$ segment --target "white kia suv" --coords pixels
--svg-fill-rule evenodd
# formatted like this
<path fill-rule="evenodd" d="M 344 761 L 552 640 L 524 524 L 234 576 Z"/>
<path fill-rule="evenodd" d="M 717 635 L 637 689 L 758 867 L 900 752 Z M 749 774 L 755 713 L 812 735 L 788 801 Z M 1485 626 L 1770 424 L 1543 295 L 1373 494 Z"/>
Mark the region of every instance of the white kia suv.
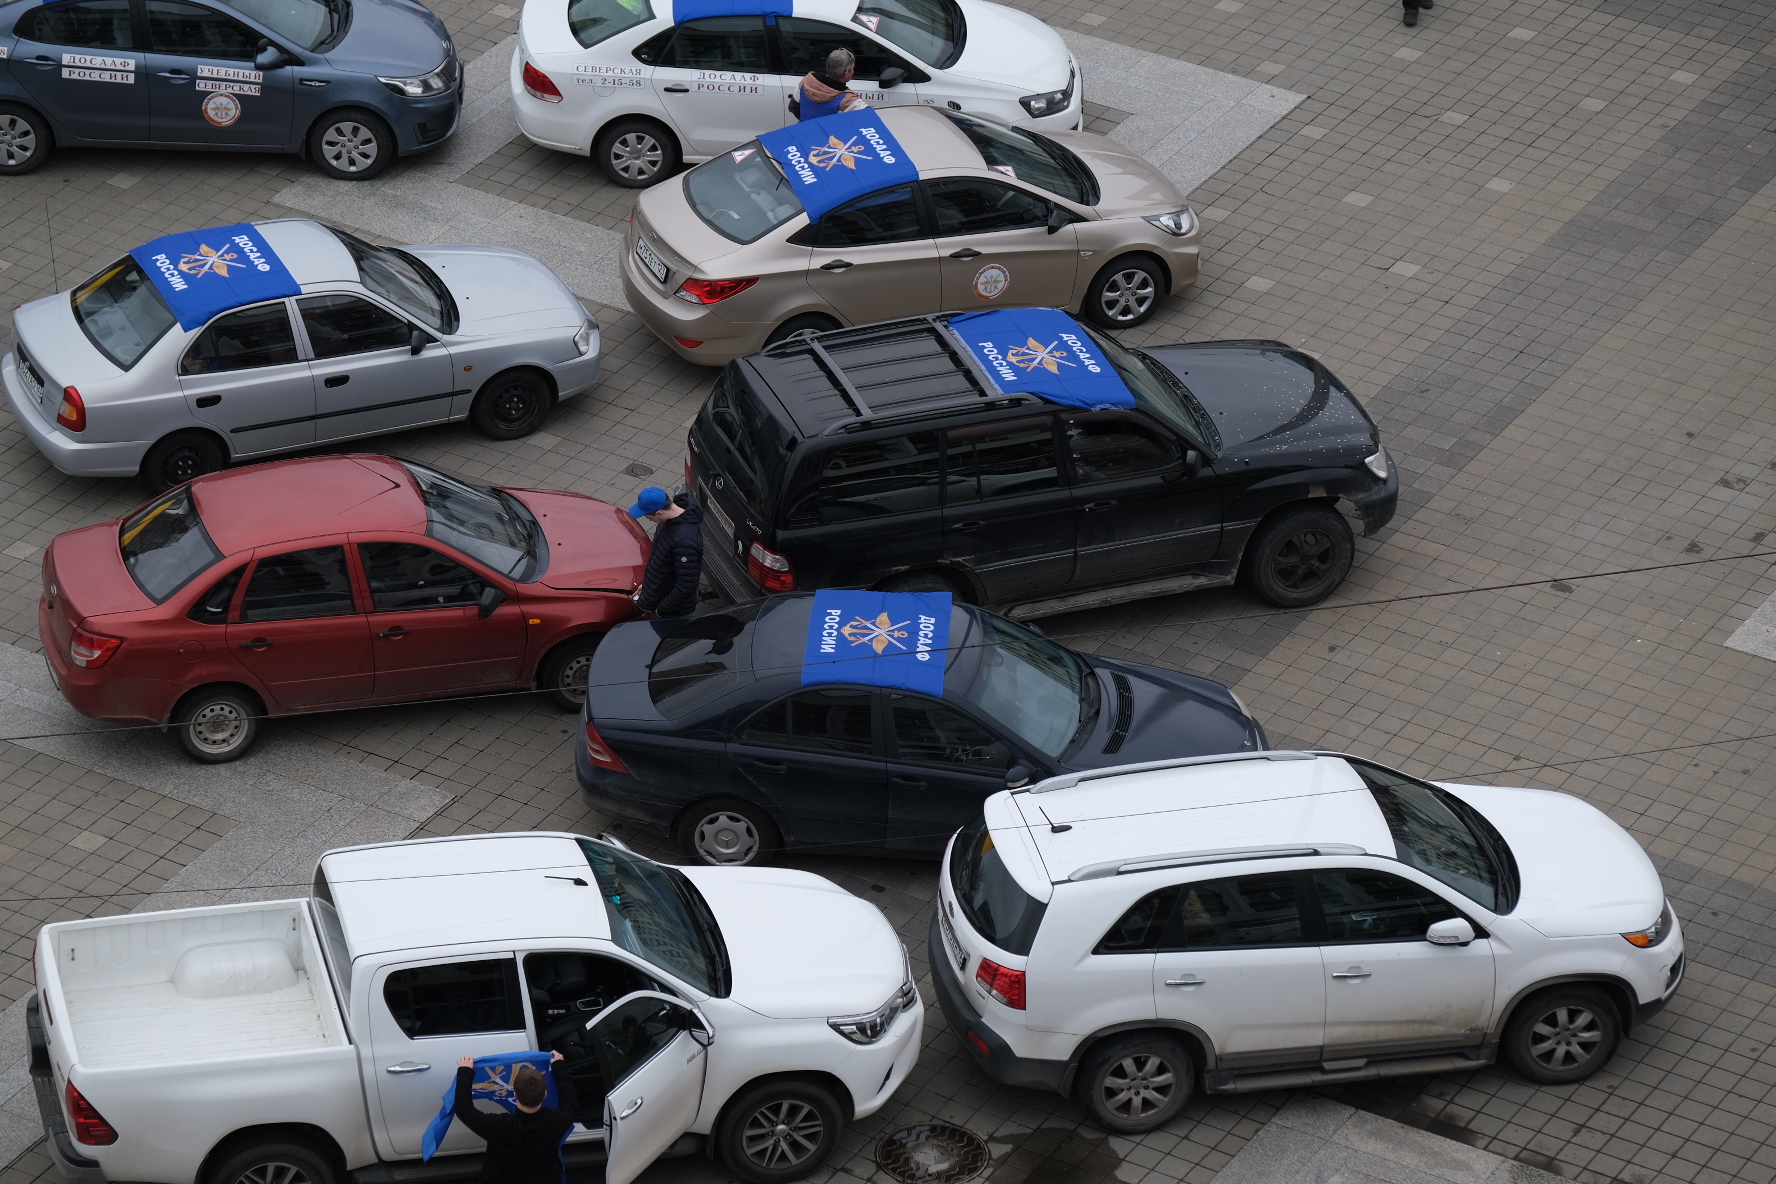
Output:
<path fill-rule="evenodd" d="M 1426 783 L 1358 758 L 1329 753 L 1267 751 L 1139 764 L 1066 775 L 989 797 L 982 817 L 956 834 L 945 856 L 930 938 L 933 976 L 944 1012 L 978 1062 L 998 1081 L 1071 1093 L 1095 1122 L 1118 1134 L 1150 1130 L 1177 1115 L 1198 1083 L 1208 1092 L 1245 1092 L 1480 1068 L 1501 1057 L 1532 1081 L 1561 1085 L 1588 1078 L 1606 1063 L 1629 1028 L 1660 1010 L 1678 987 L 1685 969 L 1681 931 L 1646 853 L 1619 825 L 1576 797 L 1540 790 Z"/>

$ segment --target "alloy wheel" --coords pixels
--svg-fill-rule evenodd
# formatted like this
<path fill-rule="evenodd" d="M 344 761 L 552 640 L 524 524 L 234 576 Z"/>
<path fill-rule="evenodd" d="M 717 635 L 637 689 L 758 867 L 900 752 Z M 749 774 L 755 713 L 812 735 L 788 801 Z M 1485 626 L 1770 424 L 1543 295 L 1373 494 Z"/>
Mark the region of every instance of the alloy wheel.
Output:
<path fill-rule="evenodd" d="M 628 181 L 642 181 L 650 179 L 660 172 L 664 158 L 664 149 L 655 137 L 643 131 L 630 131 L 616 138 L 610 146 L 610 163 L 614 171 Z"/>
<path fill-rule="evenodd" d="M 249 721 L 238 705 L 232 702 L 214 702 L 204 706 L 194 713 L 187 724 L 194 745 L 208 753 L 219 755 L 229 752 L 243 742 L 249 732 Z M 298 1181 L 274 1180 L 253 1180 L 250 1184 L 298 1184 Z M 287 1168 L 300 1176 L 302 1184 L 306 1184 L 306 1176 L 290 1165 L 274 1165 Z M 251 1173 L 241 1179 L 249 1180 Z"/>
<path fill-rule="evenodd" d="M 1590 1060 L 1598 1051 L 1604 1036 L 1602 1023 L 1592 1011 L 1583 1006 L 1568 1006 L 1555 1007 L 1530 1028 L 1529 1051 L 1532 1058 L 1546 1069 L 1559 1072 L 1570 1070 Z"/>
<path fill-rule="evenodd" d="M 584 705 L 588 694 L 589 669 L 592 662 L 592 653 L 578 655 L 568 660 L 562 667 L 558 681 L 558 688 L 562 695 L 578 704 Z"/>
<path fill-rule="evenodd" d="M 288 1163 L 274 1161 L 257 1165 L 243 1173 L 237 1179 L 236 1184 L 311 1184 L 309 1175 L 302 1168 Z"/>
<path fill-rule="evenodd" d="M 356 121 L 342 121 L 327 128 L 321 138 L 321 149 L 328 163 L 341 172 L 354 173 L 364 171 L 375 164 L 380 154 L 380 146 L 374 131 L 368 126 Z"/>
<path fill-rule="evenodd" d="M 10 168 L 19 166 L 30 160 L 37 150 L 37 140 L 35 130 L 28 121 L 13 114 L 0 115 L 0 164 Z"/>
<path fill-rule="evenodd" d="M 534 416 L 536 409 L 536 396 L 529 383 L 515 380 L 499 392 L 493 401 L 492 410 L 495 421 L 502 428 L 511 429 L 524 425 Z"/>
<path fill-rule="evenodd" d="M 1331 533 L 1324 530 L 1309 528 L 1284 539 L 1276 551 L 1271 564 L 1272 575 L 1279 585 L 1292 592 L 1301 592 L 1322 583 L 1332 571 L 1336 557 L 1336 541 Z"/>
<path fill-rule="evenodd" d="M 761 844 L 759 833 L 752 822 L 739 813 L 725 810 L 712 813 L 700 821 L 694 832 L 694 845 L 697 852 L 707 863 L 719 865 L 748 863 L 758 855 Z"/>
<path fill-rule="evenodd" d="M 1171 1065 L 1162 1057 L 1151 1054 L 1134 1054 L 1119 1061 L 1106 1072 L 1100 1087 L 1105 1108 L 1119 1118 L 1129 1121 L 1139 1121 L 1168 1106 L 1178 1083 Z"/>
<path fill-rule="evenodd" d="M 1151 275 L 1143 269 L 1133 268 L 1113 274 L 1105 284 L 1100 299 L 1100 305 L 1106 317 L 1113 322 L 1122 323 L 1131 322 L 1145 315 L 1152 306 L 1156 297 L 1156 288 Z"/>
<path fill-rule="evenodd" d="M 825 1125 L 818 1111 L 807 1103 L 794 1100 L 783 1100 L 770 1103 L 758 1110 L 746 1123 L 741 1135 L 742 1150 L 749 1160 L 761 1167 L 776 1169 L 794 1167 L 806 1161 L 818 1151 L 825 1132 Z"/>

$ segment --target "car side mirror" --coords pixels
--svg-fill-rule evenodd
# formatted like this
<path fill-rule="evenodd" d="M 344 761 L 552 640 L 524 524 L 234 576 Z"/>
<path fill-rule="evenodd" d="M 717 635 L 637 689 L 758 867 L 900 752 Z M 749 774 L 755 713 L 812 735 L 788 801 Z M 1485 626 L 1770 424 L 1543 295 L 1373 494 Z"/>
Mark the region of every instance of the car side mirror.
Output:
<path fill-rule="evenodd" d="M 1073 217 L 1068 211 L 1056 205 L 1051 210 L 1047 223 L 1047 231 L 1051 236 L 1072 223 Z"/>
<path fill-rule="evenodd" d="M 713 1033 L 701 1026 L 693 1017 L 687 1027 L 687 1031 L 693 1041 L 702 1047 L 707 1048 L 713 1044 L 715 1038 Z"/>
<path fill-rule="evenodd" d="M 1184 460 L 1186 473 L 1190 480 L 1196 480 L 1201 476 L 1203 461 L 1202 455 L 1194 449 L 1186 449 Z"/>
<path fill-rule="evenodd" d="M 267 71 L 278 68 L 286 64 L 285 56 L 279 47 L 266 42 L 259 47 L 253 60 L 253 65 L 256 70 Z"/>
<path fill-rule="evenodd" d="M 1025 630 L 1039 637 L 1046 638 L 1047 635 L 1044 629 L 1037 623 L 1027 621 L 1020 623 Z"/>
<path fill-rule="evenodd" d="M 1026 764 L 1022 762 L 1018 762 L 1011 765 L 1007 770 L 1005 776 L 1005 785 L 1007 789 L 1016 789 L 1029 784 L 1034 774 L 1032 769 Z"/>
<path fill-rule="evenodd" d="M 501 589 L 489 583 L 483 589 L 478 600 L 478 617 L 483 620 L 488 619 L 508 597 Z"/>
<path fill-rule="evenodd" d="M 1464 946 L 1475 940 L 1476 934 L 1472 924 L 1464 918 L 1456 917 L 1437 922 L 1428 927 L 1426 934 L 1426 940 L 1433 944 Z"/>
<path fill-rule="evenodd" d="M 410 354 L 415 356 L 421 353 L 426 346 L 432 343 L 434 339 L 423 331 L 417 328 L 412 328 L 410 332 L 409 344 Z"/>
<path fill-rule="evenodd" d="M 906 72 L 903 68 L 896 66 L 890 66 L 883 70 L 878 81 L 882 90 L 890 89 L 900 84 L 905 80 Z"/>

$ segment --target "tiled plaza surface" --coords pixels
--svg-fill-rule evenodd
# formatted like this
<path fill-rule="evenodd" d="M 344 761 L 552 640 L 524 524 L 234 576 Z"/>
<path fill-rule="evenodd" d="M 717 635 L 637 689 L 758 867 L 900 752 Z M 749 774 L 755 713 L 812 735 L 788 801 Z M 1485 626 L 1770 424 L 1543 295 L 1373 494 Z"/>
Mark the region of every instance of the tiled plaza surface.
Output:
<path fill-rule="evenodd" d="M 1671 1008 L 1628 1041 L 1608 1071 L 1577 1088 L 1533 1088 L 1501 1070 L 1339 1091 L 1337 1099 L 1571 1178 L 1597 1183 L 1776 1180 L 1776 815 L 1770 804 L 1776 665 L 1721 644 L 1776 588 L 1776 431 L 1768 398 L 1776 332 L 1776 5 L 1752 0 L 1442 0 L 1410 31 L 1389 0 L 1042 0 L 1024 5 L 1057 27 L 1188 61 L 1309 96 L 1190 196 L 1207 224 L 1202 280 L 1128 337 L 1133 343 L 1274 336 L 1316 351 L 1369 405 L 1406 477 L 1400 517 L 1382 537 L 1361 542 L 1359 571 L 1329 604 L 1307 613 L 1273 613 L 1236 590 L 1167 598 L 1046 622 L 1075 646 L 1203 672 L 1233 684 L 1280 743 L 1349 748 L 1439 779 L 1562 788 L 1604 808 L 1653 852 L 1687 928 L 1691 976 Z M 196 816 L 190 806 L 13 745 L 0 746 L 0 1004 L 25 988 L 30 931 L 39 920 L 126 909 L 213 843 L 235 815 Z M 1288 1100 L 1288 1094 L 1199 1100 L 1172 1127 L 1137 1140 L 1102 1138 L 1061 1098 L 1000 1088 L 975 1070 L 933 1009 L 923 1062 L 887 1112 L 854 1128 L 833 1172 L 872 1178 L 874 1140 L 899 1125 L 938 1116 L 989 1138 L 997 1184 L 1207 1184 Z M 309 170 L 287 158 L 66 151 L 30 177 L 8 180 L 0 204 L 0 269 L 7 308 L 66 287 L 135 243 L 174 229 L 281 215 L 271 199 Z M 519 697 L 318 717 L 269 727 L 267 735 L 452 794 L 419 834 L 535 827 L 599 830 L 570 775 L 569 720 Z M 625 311 L 603 307 L 606 379 L 528 440 L 495 445 L 456 425 L 370 443 L 480 480 L 577 490 L 615 500 L 679 472 L 684 427 L 714 375 L 675 360 Z M 142 497 L 130 484 L 57 475 L 0 412 L 0 641 L 33 650 L 40 547 L 56 532 L 117 515 Z M 626 220 L 628 199 L 585 166 L 514 140 L 455 184 L 610 229 Z M 885 908 L 923 971 L 931 866 L 876 859 L 798 859 Z M 436 4 L 470 57 L 515 33 L 515 5 Z M 39 1148 L 0 1170 L 0 1184 L 23 1184 L 49 1171 Z M 694 1158 L 657 1165 L 648 1181 L 718 1175 Z M 1127 113 L 1093 109 L 1094 127 L 1113 129 Z"/>

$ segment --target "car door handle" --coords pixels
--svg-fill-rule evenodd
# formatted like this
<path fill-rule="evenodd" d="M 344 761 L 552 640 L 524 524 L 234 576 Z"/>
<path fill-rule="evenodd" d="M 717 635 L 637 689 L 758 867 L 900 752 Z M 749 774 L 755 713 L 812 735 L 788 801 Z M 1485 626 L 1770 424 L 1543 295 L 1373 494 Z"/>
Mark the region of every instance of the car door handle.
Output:
<path fill-rule="evenodd" d="M 324 378 L 324 386 L 330 388 L 334 388 L 342 386 L 350 381 L 350 375 L 335 375 Z"/>
<path fill-rule="evenodd" d="M 1358 967 L 1353 967 L 1343 972 L 1333 972 L 1332 977 L 1336 979 L 1361 980 L 1372 976 L 1372 972 L 1365 971 Z"/>
<path fill-rule="evenodd" d="M 45 55 L 39 55 L 27 60 L 32 64 L 39 66 L 41 68 L 53 66 L 57 64 L 54 59 Z"/>
<path fill-rule="evenodd" d="M 221 402 L 221 395 L 208 395 L 199 397 L 195 399 L 195 405 L 199 408 L 210 408 L 216 406 Z"/>
<path fill-rule="evenodd" d="M 636 1113 L 644 1104 L 644 1097 L 637 1097 L 624 1108 L 617 1116 L 619 1120 L 625 1119 Z"/>
<path fill-rule="evenodd" d="M 974 249 L 965 247 L 951 253 L 949 257 L 953 259 L 962 260 L 969 260 L 980 256 L 983 253 Z"/>
<path fill-rule="evenodd" d="M 239 644 L 239 648 L 246 650 L 263 650 L 271 648 L 273 643 L 270 639 L 259 637 Z"/>
<path fill-rule="evenodd" d="M 752 762 L 754 768 L 763 772 L 774 773 L 785 773 L 789 770 L 787 765 L 779 762 L 763 760 L 756 760 Z"/>
<path fill-rule="evenodd" d="M 1165 980 L 1165 985 L 1173 987 L 1193 987 L 1203 985 L 1206 980 L 1192 974 L 1185 974 L 1183 977 Z"/>
<path fill-rule="evenodd" d="M 403 627 L 399 626 L 395 626 L 390 629 L 377 632 L 379 637 L 389 639 L 399 639 L 408 635 L 408 631 Z"/>
<path fill-rule="evenodd" d="M 675 94 L 688 93 L 688 87 L 680 83 L 675 83 L 662 88 L 667 93 L 673 93 Z"/>
<path fill-rule="evenodd" d="M 976 530 L 985 524 L 983 520 L 971 520 L 953 524 L 948 528 L 958 532 L 968 532 Z"/>
<path fill-rule="evenodd" d="M 158 76 L 165 78 L 177 83 L 190 81 L 193 76 L 183 71 L 177 70 L 159 72 Z"/>
<path fill-rule="evenodd" d="M 842 260 L 834 260 L 822 265 L 819 270 L 835 272 L 841 271 L 853 267 L 852 262 Z"/>
<path fill-rule="evenodd" d="M 926 787 L 926 779 L 910 776 L 895 776 L 890 779 L 892 784 L 902 787 L 916 789 Z"/>
<path fill-rule="evenodd" d="M 405 1061 L 399 1064 L 387 1066 L 385 1071 L 390 1074 L 399 1075 L 423 1072 L 430 1069 L 431 1065 Z"/>
<path fill-rule="evenodd" d="M 1092 502 L 1083 507 L 1083 512 L 1097 512 L 1106 511 L 1115 508 L 1119 503 L 1114 500 Z"/>

